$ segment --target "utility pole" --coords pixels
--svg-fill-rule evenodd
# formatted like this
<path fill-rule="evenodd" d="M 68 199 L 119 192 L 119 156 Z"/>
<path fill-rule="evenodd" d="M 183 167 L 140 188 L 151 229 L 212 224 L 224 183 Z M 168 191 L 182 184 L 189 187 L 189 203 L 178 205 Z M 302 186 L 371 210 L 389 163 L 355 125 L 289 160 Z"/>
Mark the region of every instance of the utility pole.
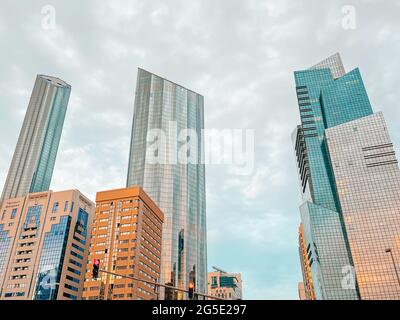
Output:
<path fill-rule="evenodd" d="M 400 279 L 396 266 L 392 250 L 391 248 L 385 250 L 386 253 L 390 253 L 393 265 L 396 275 L 399 286 L 400 286 Z"/>

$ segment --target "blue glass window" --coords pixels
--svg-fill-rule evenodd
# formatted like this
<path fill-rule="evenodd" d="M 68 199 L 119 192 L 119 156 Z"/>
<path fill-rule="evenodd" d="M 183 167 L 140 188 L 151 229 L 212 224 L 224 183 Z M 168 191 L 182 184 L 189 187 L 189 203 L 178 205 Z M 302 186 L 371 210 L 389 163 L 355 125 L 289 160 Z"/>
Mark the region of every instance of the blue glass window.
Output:
<path fill-rule="evenodd" d="M 52 225 L 50 232 L 46 233 L 44 237 L 43 246 L 40 257 L 39 264 L 39 270 L 34 298 L 36 300 L 52 300 L 56 299 L 58 291 L 58 287 L 57 283 L 59 283 L 64 260 L 69 231 L 70 229 L 71 217 L 67 216 L 62 216 L 59 222 L 61 223 Z"/>
<path fill-rule="evenodd" d="M 57 212 L 59 207 L 59 203 L 58 202 L 54 202 L 53 206 L 52 213 L 56 213 Z"/>

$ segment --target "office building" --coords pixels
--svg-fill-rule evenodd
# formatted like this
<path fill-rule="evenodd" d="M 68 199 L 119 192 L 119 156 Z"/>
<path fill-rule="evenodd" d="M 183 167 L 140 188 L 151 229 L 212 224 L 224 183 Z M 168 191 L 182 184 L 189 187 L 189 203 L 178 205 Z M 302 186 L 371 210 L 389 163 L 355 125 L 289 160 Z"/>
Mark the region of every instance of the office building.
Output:
<path fill-rule="evenodd" d="M 208 273 L 208 294 L 211 296 L 227 300 L 243 300 L 241 273 L 228 273 L 224 271 L 214 267 L 214 271 Z"/>
<path fill-rule="evenodd" d="M 325 143 L 325 129 L 339 124 L 372 114 L 372 109 L 358 69 L 345 73 L 340 56 L 337 54 L 309 69 L 295 72 L 296 90 L 302 126 L 298 126 L 292 136 L 295 148 L 303 202 L 300 208 L 304 239 L 309 249 L 309 261 L 316 299 L 360 299 L 356 286 L 343 287 L 344 273 L 351 268 L 353 264 L 346 236 L 337 196 L 331 167 Z"/>
<path fill-rule="evenodd" d="M 160 298 L 158 288 L 150 283 L 142 282 L 102 272 L 97 279 L 93 279 L 92 270 L 94 259 L 98 259 L 100 263 L 100 270 L 103 270 L 152 282 L 159 283 L 161 270 L 162 226 L 164 219 L 163 213 L 141 187 L 132 187 L 128 188 L 97 192 L 96 201 L 95 218 L 93 227 L 89 258 L 86 275 L 84 294 L 84 300 L 155 300 Z"/>
<path fill-rule="evenodd" d="M 339 55 L 337 54 L 323 61 L 310 69 L 295 72 L 296 89 L 301 119 L 301 125 L 297 127 L 292 136 L 295 148 L 299 178 L 303 202 L 300 208 L 302 224 L 300 250 L 300 255 L 306 292 L 308 283 L 312 283 L 316 299 L 400 299 L 400 283 L 396 277 L 399 258 L 399 220 L 394 213 L 400 209 L 398 166 L 381 112 L 374 114 L 359 71 L 355 69 L 346 74 Z"/>
<path fill-rule="evenodd" d="M 4 200 L 0 212 L 0 299 L 9 300 L 80 300 L 82 296 L 85 270 L 89 247 L 91 227 L 94 209 L 94 204 L 77 190 L 56 192 L 49 191 L 29 194 L 23 197 Z"/>
<path fill-rule="evenodd" d="M 378 113 L 330 128 L 326 130 L 326 139 L 340 203 L 355 270 L 356 277 L 361 299 L 384 300 L 400 299 L 400 171 L 394 150 L 382 112 Z"/>
<path fill-rule="evenodd" d="M 25 197 L 29 193 L 41 192 L 49 189 L 55 163 L 71 89 L 70 85 L 57 78 L 43 75 L 38 75 L 36 79 L 25 117 L 5 183 L 0 200 L 0 204 L 5 199 Z"/>
<path fill-rule="evenodd" d="M 206 214 L 205 191 L 205 167 L 202 160 L 204 151 L 202 133 L 204 122 L 203 97 L 196 93 L 177 84 L 139 68 L 138 72 L 128 174 L 127 186 L 141 186 L 144 190 L 155 202 L 164 213 L 162 264 L 161 282 L 184 289 L 188 288 L 189 281 L 194 281 L 196 292 L 205 293 L 207 289 L 206 250 Z M 186 129 L 192 129 L 198 136 L 189 138 L 197 146 L 189 151 L 191 160 L 183 164 L 177 156 L 178 149 L 186 139 L 178 139 Z M 153 136 L 155 129 L 165 134 L 166 139 Z M 177 298 L 166 295 L 167 299 Z"/>

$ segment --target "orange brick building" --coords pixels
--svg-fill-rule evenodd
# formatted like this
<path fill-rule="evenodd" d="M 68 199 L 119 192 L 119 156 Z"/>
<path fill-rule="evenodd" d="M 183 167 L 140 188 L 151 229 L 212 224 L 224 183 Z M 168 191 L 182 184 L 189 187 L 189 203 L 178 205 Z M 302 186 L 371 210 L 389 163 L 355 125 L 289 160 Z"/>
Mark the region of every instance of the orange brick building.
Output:
<path fill-rule="evenodd" d="M 158 299 L 156 288 L 149 284 L 100 272 L 97 280 L 92 278 L 92 265 L 94 259 L 100 259 L 100 269 L 149 281 L 159 282 L 161 267 L 161 255 L 162 227 L 164 216 L 162 212 L 147 194 L 139 186 L 127 188 L 98 192 L 96 198 L 95 218 L 93 225 L 91 244 L 84 287 L 83 299 L 88 300 L 147 300 Z"/>

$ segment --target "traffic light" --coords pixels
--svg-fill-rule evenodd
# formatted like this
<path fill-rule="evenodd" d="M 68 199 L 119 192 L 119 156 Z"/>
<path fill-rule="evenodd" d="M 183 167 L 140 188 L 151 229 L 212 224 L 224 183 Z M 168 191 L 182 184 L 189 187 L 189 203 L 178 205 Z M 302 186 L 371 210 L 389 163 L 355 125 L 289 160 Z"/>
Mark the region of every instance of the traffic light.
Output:
<path fill-rule="evenodd" d="M 193 299 L 194 287 L 194 285 L 191 281 L 189 284 L 188 298 L 191 299 L 189 300 Z"/>
<path fill-rule="evenodd" d="M 96 259 L 95 260 L 94 258 L 93 263 L 92 275 L 94 279 L 97 279 L 99 271 L 100 264 L 100 260 Z"/>

